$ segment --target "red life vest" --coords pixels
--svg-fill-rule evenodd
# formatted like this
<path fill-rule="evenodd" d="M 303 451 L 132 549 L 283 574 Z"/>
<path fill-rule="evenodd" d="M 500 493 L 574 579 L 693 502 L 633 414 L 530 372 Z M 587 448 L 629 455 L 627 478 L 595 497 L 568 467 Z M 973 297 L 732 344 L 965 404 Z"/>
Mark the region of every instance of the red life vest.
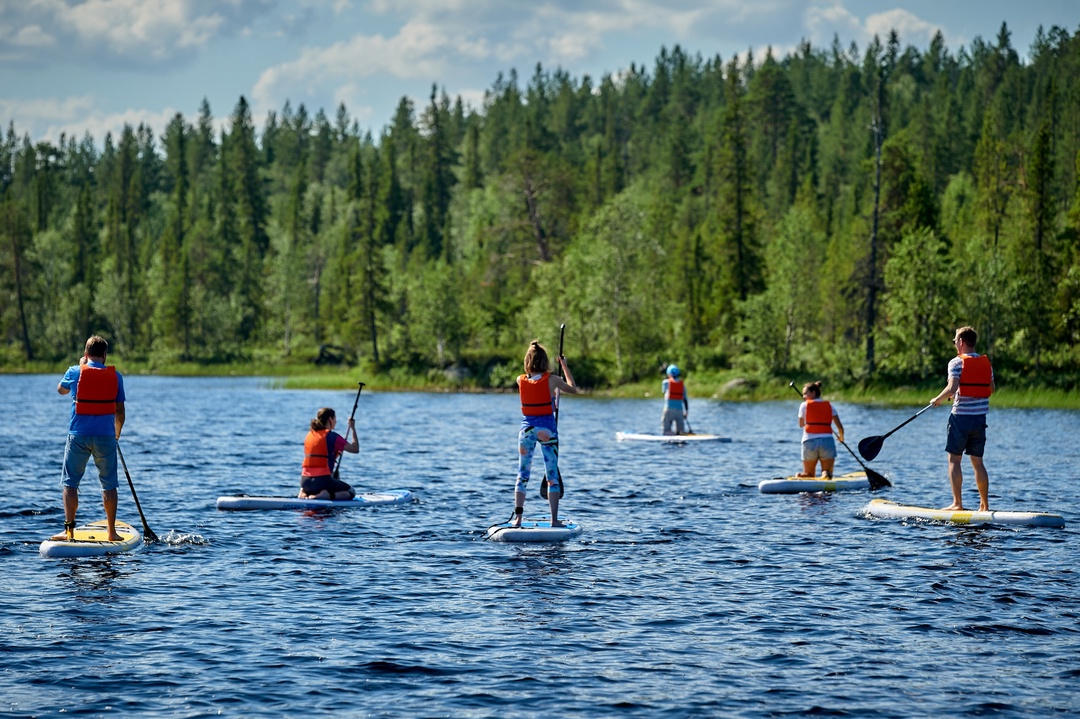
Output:
<path fill-rule="evenodd" d="M 962 365 L 960 380 L 960 396 L 968 398 L 989 398 L 993 392 L 992 383 L 993 376 L 991 363 L 988 357 L 984 355 L 961 355 Z"/>
<path fill-rule="evenodd" d="M 832 410 L 831 405 L 828 401 L 820 400 L 806 401 L 805 424 L 805 430 L 810 434 L 831 434 Z"/>
<path fill-rule="evenodd" d="M 119 383 L 115 367 L 111 366 L 100 368 L 86 364 L 81 367 L 75 395 L 75 412 L 79 415 L 91 415 L 96 416 L 116 414 L 116 400 L 118 395 Z"/>
<path fill-rule="evenodd" d="M 666 399 L 671 400 L 683 400 L 685 396 L 684 381 L 668 378 L 668 389 Z"/>
<path fill-rule="evenodd" d="M 305 454 L 302 467 L 308 471 L 308 476 L 322 476 L 331 474 L 331 465 L 332 449 L 330 445 L 330 430 L 310 430 L 305 439 Z"/>
<path fill-rule="evenodd" d="M 550 373 L 545 372 L 536 380 L 529 379 L 527 375 L 521 375 L 518 382 L 522 414 L 526 416 L 545 416 L 553 414 L 552 399 L 549 383 Z"/>

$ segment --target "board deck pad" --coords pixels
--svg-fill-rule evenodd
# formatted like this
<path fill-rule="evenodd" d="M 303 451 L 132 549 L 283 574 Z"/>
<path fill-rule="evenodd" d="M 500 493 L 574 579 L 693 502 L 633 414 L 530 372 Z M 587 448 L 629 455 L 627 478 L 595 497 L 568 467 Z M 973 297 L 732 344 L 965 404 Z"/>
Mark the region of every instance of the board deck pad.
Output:
<path fill-rule="evenodd" d="M 879 518 L 908 519 L 918 519 L 968 525 L 975 524 L 1036 526 L 1060 528 L 1065 526 L 1064 518 L 1057 514 L 1039 512 L 951 510 L 936 509 L 905 505 L 882 499 L 874 499 L 866 506 L 865 511 L 868 515 Z"/>
<path fill-rule="evenodd" d="M 306 499 L 295 497 L 246 495 L 222 496 L 217 498 L 216 507 L 220 510 L 237 510 L 241 511 L 301 509 L 328 509 L 405 504 L 415 500 L 415 495 L 409 490 L 402 489 L 379 492 L 358 493 L 355 498 L 348 500 L 328 500 Z"/>
<path fill-rule="evenodd" d="M 75 527 L 73 540 L 58 540 L 48 539 L 42 542 L 39 548 L 39 554 L 43 557 L 72 557 L 97 556 L 130 552 L 144 545 L 142 534 L 136 529 L 123 521 L 116 521 L 115 526 L 116 531 L 121 537 L 121 541 L 107 541 L 108 532 L 106 519 Z"/>
<path fill-rule="evenodd" d="M 616 439 L 619 441 L 647 441 L 677 444 L 692 442 L 732 442 L 731 438 L 712 434 L 694 434 L 670 435 L 643 433 L 616 432 Z"/>
<path fill-rule="evenodd" d="M 830 479 L 819 477 L 804 477 L 792 476 L 784 478 L 775 478 L 761 481 L 758 486 L 760 493 L 793 494 L 807 492 L 828 492 L 865 490 L 871 487 L 864 471 L 857 471 L 834 477 Z"/>
<path fill-rule="evenodd" d="M 583 531 L 580 525 L 570 520 L 562 520 L 566 526 L 551 528 L 549 519 L 538 519 L 529 518 L 523 519 L 521 527 L 514 528 L 510 521 L 494 525 L 488 528 L 485 538 L 492 541 L 511 542 L 556 542 L 568 540 L 580 535 Z"/>

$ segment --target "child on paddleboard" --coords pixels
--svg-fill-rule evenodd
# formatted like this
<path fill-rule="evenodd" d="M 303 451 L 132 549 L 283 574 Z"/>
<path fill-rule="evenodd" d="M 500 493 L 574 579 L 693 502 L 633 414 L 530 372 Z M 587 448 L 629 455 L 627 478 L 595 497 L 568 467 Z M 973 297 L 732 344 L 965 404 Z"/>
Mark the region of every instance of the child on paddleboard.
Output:
<path fill-rule="evenodd" d="M 358 453 L 359 448 L 354 419 L 349 418 L 346 437 L 339 436 L 334 430 L 336 426 L 336 412 L 331 408 L 324 407 L 318 410 L 316 417 L 310 421 L 310 428 L 304 443 L 304 457 L 301 475 L 301 490 L 298 496 L 305 499 L 349 500 L 355 497 L 355 491 L 346 483 L 334 476 L 334 470 L 338 456 L 343 452 Z M 347 442 L 350 431 L 353 438 L 351 443 Z"/>
<path fill-rule="evenodd" d="M 566 380 L 552 374 L 548 354 L 538 340 L 533 340 L 524 358 L 524 373 L 517 378 L 521 401 L 522 419 L 519 435 L 519 466 L 515 489 L 514 527 L 521 525 L 526 494 L 526 487 L 530 477 L 532 458 L 536 444 L 540 444 L 546 471 L 545 481 L 547 485 L 552 527 L 564 526 L 558 519 L 558 505 L 562 490 L 561 479 L 558 467 L 558 439 L 555 412 L 559 392 L 577 393 L 576 384 L 563 356 L 557 358 Z"/>
<path fill-rule="evenodd" d="M 681 435 L 686 434 L 685 427 L 688 416 L 688 398 L 684 382 L 681 378 L 681 372 L 678 366 L 670 363 L 665 370 L 666 377 L 662 382 L 662 392 L 665 401 L 662 416 L 662 435 Z M 671 430 L 674 423 L 674 432 Z"/>
<path fill-rule="evenodd" d="M 799 426 L 803 429 L 802 444 L 803 471 L 796 475 L 802 477 L 815 477 L 816 464 L 820 461 L 823 477 L 832 478 L 836 454 L 836 445 L 834 441 L 831 426 L 835 424 L 840 441 L 843 442 L 844 429 L 835 410 L 829 402 L 821 399 L 821 381 L 805 383 L 802 394 L 805 401 L 799 407 Z"/>

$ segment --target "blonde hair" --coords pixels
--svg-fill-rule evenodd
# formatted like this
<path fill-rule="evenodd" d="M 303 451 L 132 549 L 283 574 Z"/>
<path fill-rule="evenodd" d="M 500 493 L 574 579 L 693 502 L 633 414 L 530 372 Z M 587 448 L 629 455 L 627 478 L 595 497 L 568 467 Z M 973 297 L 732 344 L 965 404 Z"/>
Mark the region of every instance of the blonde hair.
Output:
<path fill-rule="evenodd" d="M 331 408 L 325 407 L 318 410 L 315 418 L 311 420 L 310 427 L 312 431 L 320 431 L 326 429 L 331 419 L 336 418 L 336 412 Z"/>
<path fill-rule="evenodd" d="M 524 367 L 525 373 L 530 375 L 546 373 L 551 371 L 550 363 L 547 352 L 538 340 L 533 340 L 530 344 L 529 348 L 524 358 Z"/>
<path fill-rule="evenodd" d="M 821 391 L 822 381 L 817 381 L 815 382 L 810 382 L 805 384 L 803 390 L 804 396 L 808 391 L 813 393 L 815 398 L 821 398 Z"/>

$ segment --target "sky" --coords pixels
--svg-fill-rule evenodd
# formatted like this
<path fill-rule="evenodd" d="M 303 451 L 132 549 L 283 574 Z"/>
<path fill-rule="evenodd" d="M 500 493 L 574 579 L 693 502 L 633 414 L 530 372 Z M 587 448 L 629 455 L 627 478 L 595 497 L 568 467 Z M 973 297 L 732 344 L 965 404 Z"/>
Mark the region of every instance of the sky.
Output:
<path fill-rule="evenodd" d="M 633 63 L 651 69 L 661 48 L 679 46 L 691 55 L 731 57 L 752 50 L 759 59 L 768 46 L 781 57 L 803 40 L 828 48 L 836 34 L 845 47 L 854 41 L 862 52 L 872 37 L 897 29 L 902 44 L 924 48 L 940 29 L 952 54 L 978 37 L 994 42 L 1003 21 L 1010 27 L 1013 46 L 1024 58 L 1040 25 L 1080 32 L 1080 0 L 667 0 L 214 0 L 0 0 L 0 122 L 35 141 L 91 135 L 100 146 L 106 134 L 145 122 L 159 134 L 178 111 L 193 122 L 205 97 L 217 122 L 224 123 L 242 95 L 250 102 L 257 125 L 289 101 L 295 110 L 302 102 L 312 116 L 321 108 L 333 122 L 340 102 L 362 129 L 377 135 L 390 121 L 402 96 L 411 97 L 419 110 L 426 105 L 433 85 L 477 110 L 499 74 L 516 70 L 523 87 L 539 62 L 546 70 L 563 69 L 576 79 L 621 73 Z"/>

